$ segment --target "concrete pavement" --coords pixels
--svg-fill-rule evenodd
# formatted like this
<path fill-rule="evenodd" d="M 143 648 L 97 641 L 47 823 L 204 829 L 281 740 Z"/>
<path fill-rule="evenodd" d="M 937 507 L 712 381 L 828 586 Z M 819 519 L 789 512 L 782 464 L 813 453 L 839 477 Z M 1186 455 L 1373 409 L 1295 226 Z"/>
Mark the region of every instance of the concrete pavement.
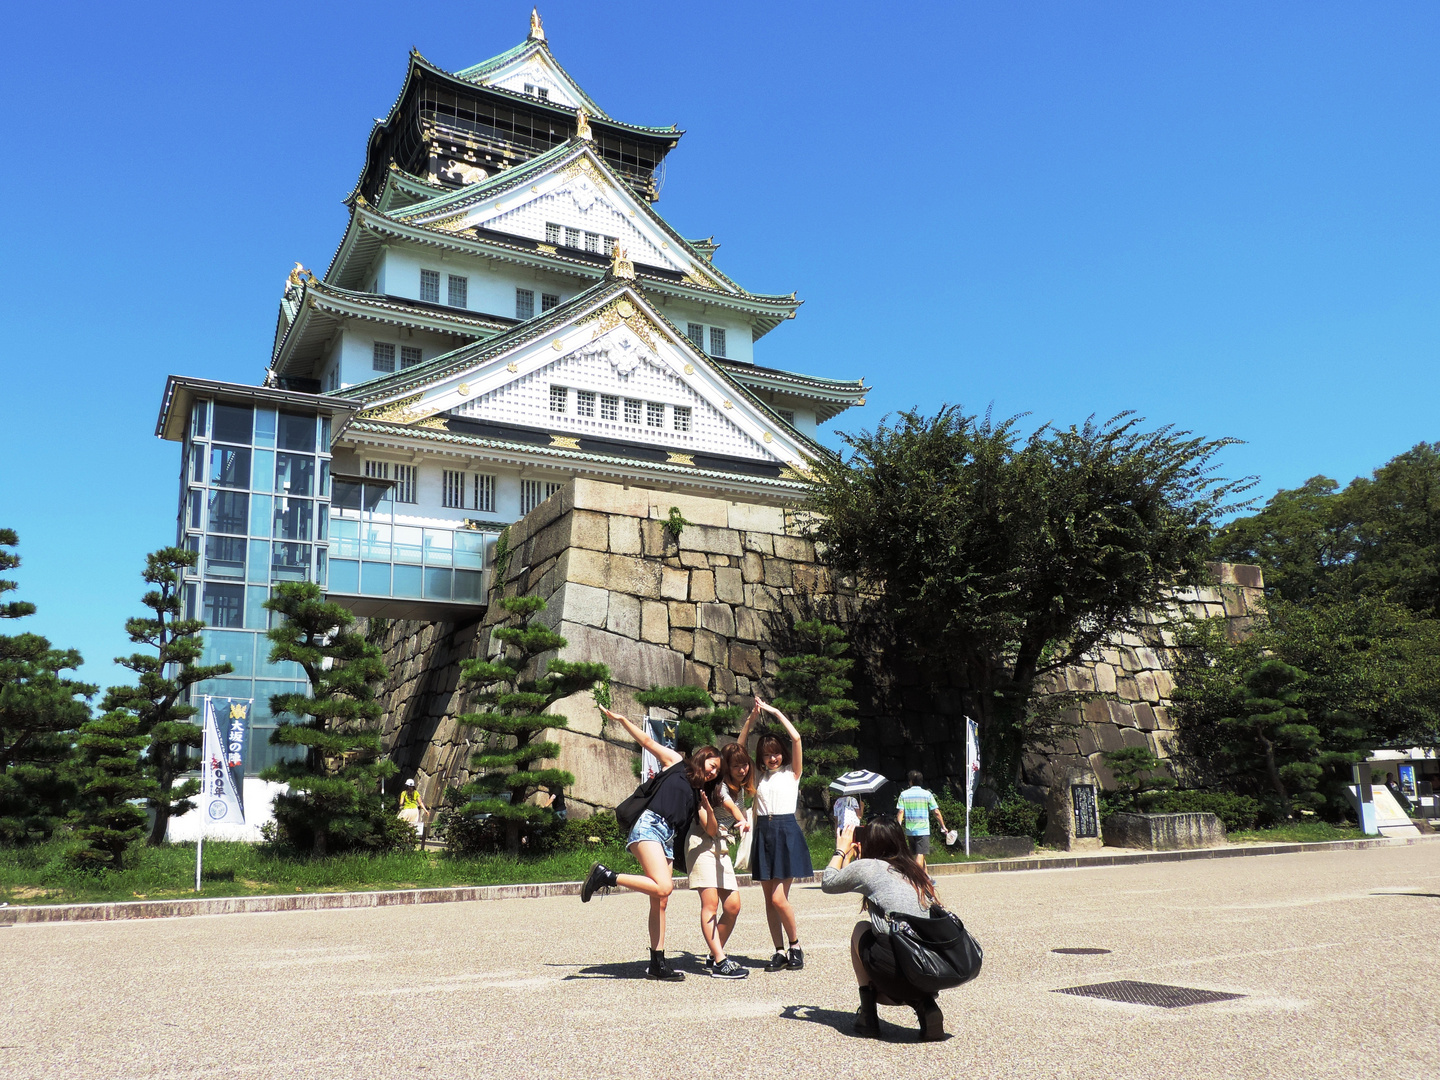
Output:
<path fill-rule="evenodd" d="M 859 901 L 806 887 L 795 890 L 808 968 L 730 983 L 703 977 L 694 961 L 685 984 L 659 985 L 641 979 L 646 947 L 644 899 L 619 893 L 582 905 L 573 897 L 130 922 L 22 925 L 0 931 L 0 1077 L 615 1077 L 717 1074 L 726 1077 L 1267 1077 L 1433 1077 L 1440 1062 L 1440 1019 L 1434 971 L 1440 952 L 1440 844 L 1268 857 L 941 878 L 942 898 L 965 919 L 987 952 L 979 980 L 942 997 L 949 1040 L 918 1045 L 909 1011 L 881 1009 L 888 1042 L 858 1040 L 847 1033 L 856 1001 L 846 950 Z M 1244 994 L 1236 1000 L 1176 1009 L 1121 1004 L 1052 991 L 1123 978 Z M 731 954 L 761 963 L 770 952 L 759 891 L 749 887 Z M 700 950 L 697 899 L 677 893 L 671 908 L 671 952 Z M 1060 955 L 1050 950 L 1078 946 L 1113 950 L 1103 955 Z"/>

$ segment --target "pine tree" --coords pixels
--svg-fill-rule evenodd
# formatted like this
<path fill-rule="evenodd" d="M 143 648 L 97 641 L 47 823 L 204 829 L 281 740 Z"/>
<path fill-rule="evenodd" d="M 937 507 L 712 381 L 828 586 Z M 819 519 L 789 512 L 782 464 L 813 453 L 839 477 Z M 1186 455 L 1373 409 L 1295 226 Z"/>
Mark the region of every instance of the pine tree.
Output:
<path fill-rule="evenodd" d="M 89 718 L 88 699 L 98 687 L 66 678 L 61 673 L 78 668 L 83 661 L 76 650 L 53 649 L 45 637 L 27 633 L 12 636 L 0 634 L 0 843 L 17 844 L 46 839 L 63 818 L 66 802 L 75 790 L 65 773 L 75 730 Z M 0 604 L 0 618 L 20 618 L 34 613 L 35 605 L 21 600 Z M 9 551 L 0 550 L 0 572 L 19 566 L 20 557 Z M 19 538 L 12 529 L 0 529 L 0 549 L 17 546 Z M 0 579 L 0 596 L 17 588 L 16 582 Z"/>
<path fill-rule="evenodd" d="M 155 654 L 136 653 L 115 661 L 138 674 L 137 685 L 110 687 L 100 705 L 104 713 L 125 709 L 135 716 L 139 735 L 144 737 L 143 771 L 155 782 L 148 800 L 154 815 L 147 842 L 154 847 L 164 842 L 169 820 L 195 808 L 190 799 L 200 791 L 199 781 L 193 778 L 176 785 L 176 780 L 187 770 L 186 748 L 200 746 L 203 729 L 190 720 L 199 709 L 185 702 L 192 684 L 229 673 L 232 665 L 195 666 L 202 651 L 203 620 L 181 619 L 181 572 L 196 563 L 197 553 L 173 546 L 148 554 L 142 580 L 155 587 L 141 599 L 154 615 L 127 619 L 126 630 L 132 642 L 154 648 Z"/>
<path fill-rule="evenodd" d="M 155 781 L 144 774 L 141 755 L 149 741 L 138 718 L 126 709 L 115 709 L 81 726 L 77 743 L 78 807 L 70 816 L 77 843 L 67 850 L 67 858 L 73 865 L 109 870 L 123 869 L 128 851 L 146 835 L 146 810 L 132 801 L 144 799 L 154 805 Z"/>
<path fill-rule="evenodd" d="M 355 617 L 343 607 L 322 600 L 319 586 L 306 582 L 291 582 L 279 584 L 265 607 L 284 617 L 282 623 L 269 631 L 272 661 L 293 661 L 302 667 L 310 680 L 311 696 L 295 693 L 271 697 L 271 713 L 304 718 L 298 723 L 284 722 L 272 734 L 270 744 L 303 748 L 304 758 L 279 762 L 261 774 L 264 780 L 287 784 L 289 791 L 275 798 L 274 817 L 291 844 L 321 856 L 354 847 L 388 847 L 401 841 L 394 813 L 385 806 L 379 791 L 380 781 L 398 771 L 394 763 L 380 756 L 381 740 L 377 728 L 383 709 L 375 697 L 375 686 L 388 675 L 378 647 L 350 629 Z"/>
<path fill-rule="evenodd" d="M 642 706 L 669 710 L 677 714 L 676 748 L 686 755 L 701 745 L 717 745 L 722 733 L 734 733 L 743 718 L 744 710 L 727 706 L 717 708 L 709 693 L 701 687 L 688 686 L 653 687 L 636 695 L 636 700 Z"/>
<path fill-rule="evenodd" d="M 828 807 L 830 803 L 829 782 L 846 771 L 857 758 L 857 750 L 849 740 L 860 722 L 852 714 L 857 704 L 847 696 L 852 686 L 848 673 L 855 662 L 843 655 L 849 648 L 842 629 L 818 619 L 797 621 L 793 626 L 797 647 L 806 651 L 779 660 L 774 680 L 777 690 L 774 706 L 788 716 L 804 740 L 802 790 L 812 804 L 818 801 Z"/>
<path fill-rule="evenodd" d="M 471 757 L 471 765 L 480 775 L 457 793 L 466 800 L 462 814 L 484 813 L 505 824 L 507 850 L 518 854 L 523 826 L 544 826 L 555 821 L 552 807 L 533 805 L 527 800 L 544 790 L 557 800 L 574 780 L 573 774 L 556 768 L 538 768 L 539 761 L 558 757 L 559 744 L 543 739 L 544 731 L 568 726 L 567 718 L 545 712 L 555 701 L 609 679 L 609 668 L 602 663 L 570 662 L 552 658 L 531 677 L 526 676 L 542 654 L 565 648 L 567 641 L 533 617 L 546 608 L 544 600 L 534 597 L 509 597 L 498 602 L 507 613 L 524 621 L 525 626 L 498 626 L 491 635 L 502 643 L 502 653 L 494 660 L 467 660 L 462 669 L 464 681 L 483 687 L 472 699 L 485 710 L 461 715 L 457 722 L 482 732 L 482 748 Z"/>

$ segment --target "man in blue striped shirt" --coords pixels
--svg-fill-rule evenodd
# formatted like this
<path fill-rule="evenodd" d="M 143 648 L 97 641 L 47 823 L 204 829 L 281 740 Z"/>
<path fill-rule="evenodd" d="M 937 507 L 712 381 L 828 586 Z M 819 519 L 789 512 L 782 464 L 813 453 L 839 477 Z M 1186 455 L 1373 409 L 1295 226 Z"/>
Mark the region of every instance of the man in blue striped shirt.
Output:
<path fill-rule="evenodd" d="M 911 770 L 906 777 L 910 787 L 901 792 L 897 802 L 897 822 L 903 824 L 910 850 L 923 869 L 930 850 L 930 816 L 933 812 L 939 820 L 942 831 L 946 830 L 945 823 L 933 793 L 921 786 L 924 778 L 919 770 Z"/>

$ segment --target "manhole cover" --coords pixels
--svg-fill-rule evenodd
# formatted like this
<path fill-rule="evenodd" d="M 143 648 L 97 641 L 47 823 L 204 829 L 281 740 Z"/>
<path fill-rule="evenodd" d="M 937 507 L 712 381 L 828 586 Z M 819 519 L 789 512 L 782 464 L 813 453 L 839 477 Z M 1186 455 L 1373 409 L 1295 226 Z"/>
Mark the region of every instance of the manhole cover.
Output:
<path fill-rule="evenodd" d="M 1085 947 L 1075 947 L 1071 948 L 1055 948 L 1050 951 L 1054 953 L 1068 955 L 1095 955 L 1108 954 L 1112 951 L 1104 948 Z"/>
<path fill-rule="evenodd" d="M 1088 996 L 1113 1001 L 1156 1006 L 1164 1008 L 1175 1008 L 1240 998 L 1247 995 L 1224 993 L 1192 988 L 1127 980 L 1060 989 L 1053 992 L 1082 996 Z"/>

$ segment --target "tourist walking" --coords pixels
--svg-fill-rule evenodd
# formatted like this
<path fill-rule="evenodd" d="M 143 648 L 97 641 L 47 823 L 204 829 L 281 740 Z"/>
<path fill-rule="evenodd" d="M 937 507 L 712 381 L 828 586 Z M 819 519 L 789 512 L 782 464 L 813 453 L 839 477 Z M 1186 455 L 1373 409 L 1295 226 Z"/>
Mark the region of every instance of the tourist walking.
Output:
<path fill-rule="evenodd" d="M 910 787 L 902 791 L 897 801 L 896 823 L 903 823 L 906 842 L 910 851 L 923 871 L 931 846 L 930 817 L 932 813 L 938 818 L 942 831 L 947 831 L 944 819 L 933 793 L 922 786 L 924 778 L 919 770 L 911 770 L 906 777 Z"/>
<path fill-rule="evenodd" d="M 863 833 L 863 843 L 854 843 L 854 828 L 846 828 L 828 866 L 823 870 L 821 888 L 826 893 L 858 892 L 863 896 L 863 907 L 871 917 L 856 924 L 851 939 L 851 959 L 859 990 L 860 1004 L 853 1027 L 858 1035 L 879 1036 L 877 1005 L 913 1007 L 925 1041 L 943 1038 L 943 1015 L 934 996 L 914 990 L 898 973 L 884 917 L 886 913 L 926 916 L 937 899 L 933 882 L 909 851 L 900 824 L 883 819 L 871 822 Z"/>
<path fill-rule="evenodd" d="M 760 774 L 755 786 L 756 822 L 751 856 L 752 876 L 761 887 L 775 953 L 765 967 L 766 972 L 803 968 L 804 962 L 795 914 L 788 898 L 793 879 L 814 874 L 807 843 L 796 818 L 802 762 L 802 742 L 799 732 L 781 711 L 756 696 L 754 705 L 741 730 L 739 741 L 744 746 L 751 726 L 762 711 L 779 721 L 789 736 L 789 747 L 776 735 L 767 733 L 758 739 L 756 756 Z"/>
<path fill-rule="evenodd" d="M 423 839 L 423 815 L 427 809 L 417 789 L 416 781 L 412 778 L 405 781 L 399 800 L 398 817 L 412 826 L 418 839 Z"/>
<path fill-rule="evenodd" d="M 653 781 L 641 785 L 641 790 L 649 789 L 649 799 L 627 836 L 627 847 L 641 865 L 642 874 L 618 874 L 597 861 L 582 884 L 581 902 L 588 902 L 597 888 L 622 887 L 650 896 L 649 931 L 651 951 L 645 977 L 662 981 L 683 981 L 684 975 L 670 966 L 664 956 L 667 904 L 673 889 L 673 865 L 675 840 L 686 836 L 699 807 L 711 816 L 715 814 L 703 789 L 718 777 L 722 758 L 713 746 L 697 747 L 687 758 L 674 749 L 663 745 L 624 716 L 602 707 L 600 711 L 609 719 L 622 725 L 634 740 L 656 757 L 663 770 Z"/>
<path fill-rule="evenodd" d="M 701 900 L 701 930 L 709 952 L 705 962 L 705 969 L 715 978 L 740 979 L 748 977 L 748 970 L 726 956 L 725 946 L 740 911 L 738 881 L 730 852 L 730 845 L 749 828 L 742 809 L 744 786 L 752 771 L 750 760 L 742 747 L 733 744 L 722 749 L 720 774 L 711 786 L 701 789 L 708 797 L 698 805 L 696 819 L 687 838 L 686 861 L 689 888 L 698 892 Z"/>

